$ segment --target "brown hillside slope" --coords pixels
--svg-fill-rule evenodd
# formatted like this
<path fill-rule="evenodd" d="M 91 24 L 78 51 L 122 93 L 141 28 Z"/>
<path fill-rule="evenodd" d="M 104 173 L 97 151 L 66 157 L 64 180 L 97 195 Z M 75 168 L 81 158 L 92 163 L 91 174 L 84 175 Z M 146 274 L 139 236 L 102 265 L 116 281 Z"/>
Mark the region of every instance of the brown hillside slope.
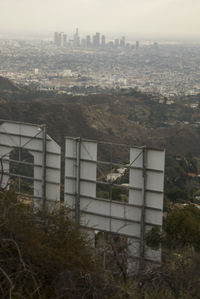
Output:
<path fill-rule="evenodd" d="M 4 77 L 0 76 L 0 91 L 3 90 L 11 91 L 15 91 L 19 90 L 19 87 L 14 83 L 10 80 Z"/>
<path fill-rule="evenodd" d="M 152 110 L 154 109 L 148 103 L 136 98 L 126 96 L 113 97 L 112 96 L 94 96 L 58 99 L 40 99 L 24 102 L 14 102 L 0 103 L 0 118 L 35 123 L 47 123 L 49 134 L 61 144 L 64 142 L 64 136 L 78 136 L 93 139 L 127 143 L 133 145 L 147 145 L 165 148 L 172 153 L 180 154 L 185 153 L 190 151 L 194 154 L 198 154 L 200 146 L 200 137 L 199 130 L 190 126 L 182 125 L 163 127 L 151 127 Z"/>

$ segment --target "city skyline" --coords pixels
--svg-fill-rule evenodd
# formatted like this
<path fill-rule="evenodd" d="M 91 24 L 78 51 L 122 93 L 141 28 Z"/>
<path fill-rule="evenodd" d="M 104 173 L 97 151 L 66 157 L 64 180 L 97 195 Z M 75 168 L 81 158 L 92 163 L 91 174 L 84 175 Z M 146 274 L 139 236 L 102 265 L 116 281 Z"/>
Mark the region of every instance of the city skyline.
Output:
<path fill-rule="evenodd" d="M 75 0 L 72 2 L 67 2 L 63 0 L 45 0 L 41 1 L 37 0 L 33 1 L 27 0 L 1 0 L 0 5 L 0 34 L 10 33 L 11 34 L 26 34 L 47 35 L 55 31 L 66 31 L 72 32 L 75 27 L 81 28 L 83 32 L 104 32 L 106 35 L 118 33 L 120 34 L 135 35 L 137 39 L 140 36 L 144 38 L 155 37 L 172 37 L 194 38 L 199 39 L 199 34 L 200 22 L 198 14 L 200 7 L 200 2 L 197 0 L 136 0 L 131 1 L 129 0 L 124 1 L 120 0 Z"/>
<path fill-rule="evenodd" d="M 121 48 L 133 46 L 129 43 L 126 43 L 126 39 L 123 35 L 120 39 L 119 37 L 114 39 L 115 40 L 107 40 L 106 36 L 100 32 L 97 32 L 91 35 L 80 35 L 79 32 L 79 28 L 76 28 L 76 29 L 75 33 L 71 36 L 67 34 L 64 32 L 54 32 L 54 38 L 53 42 L 55 46 L 62 47 L 66 47 L 70 46 L 74 47 L 93 48 L 99 48 L 99 47 L 103 48 L 107 47 L 112 48 L 116 48 L 120 47 Z M 135 47 L 139 49 L 139 41 L 136 41 L 136 43 Z"/>

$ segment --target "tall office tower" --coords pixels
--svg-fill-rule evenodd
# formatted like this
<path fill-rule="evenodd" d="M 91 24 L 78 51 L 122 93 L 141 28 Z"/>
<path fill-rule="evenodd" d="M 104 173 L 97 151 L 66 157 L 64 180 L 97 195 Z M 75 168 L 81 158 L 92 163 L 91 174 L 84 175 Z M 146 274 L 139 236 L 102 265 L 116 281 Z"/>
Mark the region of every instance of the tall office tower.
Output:
<path fill-rule="evenodd" d="M 140 45 L 139 46 L 139 41 L 136 41 L 136 49 L 139 49 Z"/>
<path fill-rule="evenodd" d="M 100 34 L 98 31 L 93 37 L 93 46 L 95 47 L 99 47 L 100 45 Z"/>
<path fill-rule="evenodd" d="M 101 33 L 97 32 L 96 33 L 93 37 L 93 45 L 96 49 L 97 48 L 100 46 L 100 34 Z"/>
<path fill-rule="evenodd" d="M 75 47 L 80 46 L 80 42 L 79 31 L 77 27 L 76 30 L 76 31 L 74 35 L 74 45 Z"/>
<path fill-rule="evenodd" d="M 57 42 L 57 32 L 54 32 L 54 44 L 58 43 Z"/>
<path fill-rule="evenodd" d="M 96 42 L 98 48 L 100 45 L 100 33 L 98 31 L 96 34 Z"/>
<path fill-rule="evenodd" d="M 92 46 L 95 47 L 96 41 L 96 35 L 92 36 Z"/>
<path fill-rule="evenodd" d="M 105 35 L 102 35 L 101 40 L 101 46 L 104 47 L 106 46 L 106 40 Z"/>
<path fill-rule="evenodd" d="M 63 47 L 64 45 L 64 33 L 62 32 L 60 32 L 60 46 Z"/>
<path fill-rule="evenodd" d="M 61 46 L 62 33 L 60 32 L 59 31 L 58 38 L 58 46 Z"/>
<path fill-rule="evenodd" d="M 60 42 L 59 32 L 55 32 L 54 35 L 54 44 L 58 46 L 59 46 L 59 42 L 60 44 L 59 40 Z"/>
<path fill-rule="evenodd" d="M 123 36 L 120 41 L 120 47 L 125 47 L 125 37 Z"/>
<path fill-rule="evenodd" d="M 54 43 L 55 45 L 61 47 L 59 46 L 64 46 L 66 35 L 62 32 L 55 32 L 54 35 Z"/>
<path fill-rule="evenodd" d="M 65 34 L 63 34 L 63 46 L 66 47 L 67 45 L 67 35 Z"/>
<path fill-rule="evenodd" d="M 86 46 L 87 48 L 91 47 L 91 39 L 90 35 L 87 35 L 86 38 Z"/>
<path fill-rule="evenodd" d="M 85 48 L 86 46 L 86 39 L 84 38 L 81 39 L 81 44 L 80 44 L 82 48 Z"/>
<path fill-rule="evenodd" d="M 80 45 L 80 37 L 78 35 L 77 40 L 77 47 L 81 46 Z"/>
<path fill-rule="evenodd" d="M 120 41 L 119 43 L 119 39 L 115 39 L 114 44 L 116 48 L 119 47 Z"/>

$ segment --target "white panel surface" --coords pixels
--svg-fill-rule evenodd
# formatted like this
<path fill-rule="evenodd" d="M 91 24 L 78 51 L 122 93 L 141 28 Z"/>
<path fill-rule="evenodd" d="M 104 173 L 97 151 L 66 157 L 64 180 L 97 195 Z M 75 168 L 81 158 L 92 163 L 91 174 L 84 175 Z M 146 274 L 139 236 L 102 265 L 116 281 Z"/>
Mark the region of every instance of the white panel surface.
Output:
<path fill-rule="evenodd" d="M 77 143 L 75 139 L 70 138 L 66 138 L 65 141 L 65 172 L 64 197 L 65 204 L 68 208 L 75 209 L 76 192 L 76 180 L 77 170 L 76 166 L 77 150 Z"/>
<path fill-rule="evenodd" d="M 147 176 L 146 188 L 147 190 L 158 191 L 163 192 L 164 184 L 164 173 L 155 172 L 147 170 L 146 172 Z"/>
<path fill-rule="evenodd" d="M 93 163 L 86 161 L 88 162 L 84 161 L 81 161 L 80 168 L 80 178 L 83 179 L 90 180 L 96 182 L 96 168 L 97 168 L 95 163 L 91 162 Z"/>
<path fill-rule="evenodd" d="M 143 187 L 143 170 L 141 169 L 132 169 L 131 167 L 130 172 L 130 186 L 134 188 L 138 188 L 142 189 Z"/>
<path fill-rule="evenodd" d="M 153 210 L 149 209 L 145 209 L 145 222 L 148 223 L 155 225 L 163 226 L 162 225 L 162 212 L 160 211 Z"/>
<path fill-rule="evenodd" d="M 147 166 L 148 168 L 157 170 L 164 171 L 165 161 L 165 152 L 160 150 L 154 150 L 148 149 L 147 154 Z"/>
<path fill-rule="evenodd" d="M 53 153 L 55 154 L 59 154 L 60 156 L 60 147 L 51 137 L 47 135 L 47 147 L 46 145 L 47 152 Z"/>
<path fill-rule="evenodd" d="M 59 154 L 47 153 L 46 156 L 46 163 L 47 167 L 59 168 L 60 170 L 61 156 L 60 158 L 61 153 L 61 151 Z"/>
<path fill-rule="evenodd" d="M 46 198 L 47 200 L 56 201 L 60 201 L 60 193 L 58 193 L 58 188 L 61 186 L 53 184 L 47 182 L 46 185 Z"/>
<path fill-rule="evenodd" d="M 86 141 L 82 141 L 81 144 L 81 159 L 89 160 L 94 161 L 98 160 L 97 159 L 97 144 L 94 142 Z"/>
<path fill-rule="evenodd" d="M 80 202 L 80 207 L 82 211 L 84 211 L 92 213 L 100 214 L 103 216 L 107 216 L 124 219 L 126 222 L 126 220 L 133 221 L 140 221 L 141 215 L 141 209 L 124 203 L 116 203 L 116 202 L 98 198 L 92 198 L 92 199 L 81 197 Z"/>
<path fill-rule="evenodd" d="M 48 168 L 46 170 L 46 181 L 49 182 L 56 183 L 60 184 L 60 169 L 54 169 L 52 172 L 52 169 Z"/>
<path fill-rule="evenodd" d="M 99 198 L 96 198 L 96 176 L 97 144 L 89 141 L 81 140 L 80 165 L 80 221 L 82 226 L 95 230 L 106 231 L 129 237 L 130 244 L 128 245 L 130 256 L 128 256 L 129 270 L 137 268 L 139 262 L 141 241 L 142 235 L 141 224 L 144 220 L 144 232 L 143 236 L 145 239 L 145 232 L 156 225 L 162 227 L 162 221 L 163 196 L 164 166 L 164 151 L 142 148 L 132 148 L 130 151 L 130 172 L 129 183 L 130 187 L 129 194 L 129 203 L 117 202 Z M 66 141 L 65 192 L 65 204 L 75 211 L 76 193 L 76 180 L 77 170 L 76 165 L 77 161 L 77 143 L 76 139 L 67 138 Z M 161 255 L 160 250 L 156 251 L 145 248 L 145 258 L 154 261 L 160 261 Z M 145 201 L 144 214 L 144 219 L 142 219 L 142 208 Z M 143 171 L 143 163 L 144 161 L 146 166 L 146 172 Z M 143 161 L 143 151 L 145 154 L 145 160 Z M 144 180 L 144 172 L 146 176 Z"/>
<path fill-rule="evenodd" d="M 44 155 L 43 150 L 43 129 L 36 125 L 13 122 L 4 121 L 0 126 L 0 157 L 3 158 L 7 150 L 8 154 L 12 149 L 17 147 L 26 149 L 33 155 L 34 159 L 34 180 L 34 197 L 42 197 L 43 192 L 42 192 L 43 166 L 43 159 Z M 59 145 L 52 139 L 47 135 L 46 140 L 46 148 L 49 153 L 46 153 L 46 180 L 52 181 L 52 183 L 58 183 L 57 185 L 48 183 L 46 186 L 46 200 L 60 200 L 60 174 L 61 150 Z M 5 185 L 7 179 L 4 174 L 4 180 L 3 184 Z M 9 162 L 4 162 L 7 166 L 9 167 Z M 49 168 L 51 167 L 57 168 L 58 169 Z M 7 144 L 7 148 L 5 147 Z"/>
<path fill-rule="evenodd" d="M 152 192 L 146 191 L 146 206 L 152 208 L 154 208 L 162 210 L 163 208 L 163 194 L 161 193 Z M 142 194 L 142 190 L 131 190 L 130 188 L 129 193 L 129 203 L 132 204 L 138 205 L 142 205 L 142 201 L 143 199 Z"/>
<path fill-rule="evenodd" d="M 142 168 L 143 166 L 143 157 L 142 152 L 143 154 L 143 149 L 139 148 L 132 148 L 130 151 L 130 165 L 134 167 L 138 167 Z"/>
<path fill-rule="evenodd" d="M 1 126 L 4 132 L 11 134 L 23 135 L 30 136 L 34 136 L 39 133 L 43 131 L 41 129 L 39 126 L 30 124 L 20 123 L 14 122 L 4 121 L 2 125 Z"/>
<path fill-rule="evenodd" d="M 69 178 L 65 180 L 65 193 L 67 193 L 71 195 L 72 193 L 75 197 L 76 191 L 76 183 L 75 179 L 69 179 Z"/>
<path fill-rule="evenodd" d="M 137 157 L 138 157 L 136 161 L 131 165 L 130 171 L 129 182 L 130 186 L 129 195 L 129 203 L 132 204 L 143 205 L 145 202 L 145 216 L 143 220 L 144 222 L 144 236 L 141 230 L 140 238 L 145 238 L 145 233 L 155 225 L 162 227 L 162 219 L 163 215 L 162 211 L 163 207 L 163 201 L 164 179 L 164 174 L 165 152 L 160 150 L 146 149 L 144 151 L 145 153 L 138 156 L 142 149 L 135 148 L 130 149 L 130 164 Z M 156 262 L 161 262 L 161 249 L 157 250 L 153 250 L 145 246 L 144 253 L 145 251 L 145 259 Z M 143 173 L 143 159 L 145 156 L 145 163 L 146 169 L 144 173 L 146 176 L 144 180 Z M 152 226 L 147 225 L 152 223 Z"/>
<path fill-rule="evenodd" d="M 94 197 L 95 199 L 96 195 L 96 183 L 81 181 L 80 182 L 80 194 L 84 196 Z"/>
<path fill-rule="evenodd" d="M 74 197 L 74 204 L 76 200 L 76 196 L 77 178 L 76 180 L 77 172 L 77 160 L 78 146 L 79 148 L 78 142 L 80 142 L 80 196 L 96 197 L 96 168 L 97 148 L 97 144 L 93 142 L 79 140 L 79 139 L 66 138 L 65 143 L 65 204 L 71 207 L 72 203 L 72 193 Z"/>
<path fill-rule="evenodd" d="M 147 190 L 146 195 L 146 206 L 149 207 L 150 207 L 162 210 L 163 208 L 163 195 L 162 193 L 148 192 Z"/>
<path fill-rule="evenodd" d="M 140 236 L 140 224 L 136 223 L 134 223 L 122 220 L 114 219 L 107 217 L 103 216 L 99 216 L 91 214 L 87 214 L 86 212 L 81 212 L 81 225 L 97 230 L 110 232 L 119 234 L 125 236 L 129 236 L 135 238 L 139 238 Z"/>
<path fill-rule="evenodd" d="M 67 177 L 71 177 L 75 178 L 76 176 L 76 162 L 77 161 L 68 159 L 67 162 L 67 166 L 65 170 L 65 176 Z"/>
<path fill-rule="evenodd" d="M 2 160 L 2 163 L 0 171 L 1 171 L 0 175 L 2 184 L 2 188 L 6 188 L 8 185 L 9 179 L 9 175 L 8 175 L 3 172 L 5 172 L 9 173 L 9 162 L 4 160 Z M 9 158 L 9 154 L 12 149 L 7 147 L 1 147 L 0 145 L 0 157 L 8 159 Z"/>
<path fill-rule="evenodd" d="M 71 158 L 76 158 L 76 140 L 71 138 L 66 138 L 65 143 L 65 155 L 68 159 L 68 157 Z"/>

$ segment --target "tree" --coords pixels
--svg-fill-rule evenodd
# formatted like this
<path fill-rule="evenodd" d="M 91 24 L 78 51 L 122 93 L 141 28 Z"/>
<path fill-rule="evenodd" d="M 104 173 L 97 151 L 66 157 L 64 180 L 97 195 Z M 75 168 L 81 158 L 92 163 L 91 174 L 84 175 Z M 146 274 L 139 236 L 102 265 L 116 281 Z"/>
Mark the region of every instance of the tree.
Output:
<path fill-rule="evenodd" d="M 193 205 L 188 205 L 182 208 L 175 208 L 169 213 L 167 217 L 164 225 L 164 229 L 166 234 L 166 241 L 169 246 L 181 246 L 183 247 L 188 245 L 193 246 L 196 250 L 200 250 L 200 210 L 196 207 Z"/>
<path fill-rule="evenodd" d="M 68 211 L 64 208 L 60 209 L 52 207 L 50 211 L 44 210 L 36 212 L 30 203 L 28 204 L 17 197 L 13 192 L 1 191 L 0 196 L 0 298 L 85 298 L 90 298 L 94 295 L 95 298 L 102 298 L 104 290 L 103 285 L 103 272 L 94 257 L 94 250 L 91 246 L 86 234 L 82 233 L 76 225 L 72 222 L 68 216 Z"/>

